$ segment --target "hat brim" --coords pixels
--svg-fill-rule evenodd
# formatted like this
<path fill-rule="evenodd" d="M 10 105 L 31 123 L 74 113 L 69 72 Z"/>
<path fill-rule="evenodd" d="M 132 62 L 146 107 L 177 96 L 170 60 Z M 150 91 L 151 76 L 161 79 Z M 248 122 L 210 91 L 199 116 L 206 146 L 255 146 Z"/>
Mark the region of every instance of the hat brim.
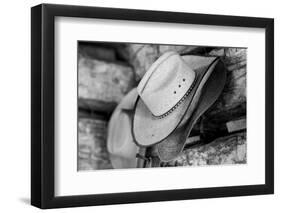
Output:
<path fill-rule="evenodd" d="M 110 153 L 109 157 L 112 165 L 114 169 L 121 169 L 136 168 L 137 164 L 137 159 L 134 155 L 134 157 L 127 158 L 119 155 L 111 154 Z"/>
<path fill-rule="evenodd" d="M 136 88 L 132 89 L 122 100 L 116 108 L 113 113 L 110 119 L 108 127 L 107 144 L 107 148 L 112 164 L 115 169 L 124 168 L 129 168 L 136 167 L 136 154 L 139 149 L 133 141 L 133 138 L 131 133 L 132 123 L 132 116 L 135 103 L 137 96 L 137 92 Z"/>
<path fill-rule="evenodd" d="M 194 125 L 198 119 L 203 113 L 213 105 L 218 98 L 222 91 L 224 87 L 226 79 L 226 71 L 221 61 L 216 64 L 216 68 L 214 72 L 213 71 L 208 80 L 205 84 L 200 97 L 199 102 L 195 110 L 192 115 L 185 124 L 181 127 L 177 129 L 164 140 L 156 145 L 156 151 L 161 161 L 167 162 L 172 160 L 177 157 L 184 147 L 186 139 L 187 139 Z"/>
<path fill-rule="evenodd" d="M 141 98 L 137 99 L 135 107 L 135 111 L 133 119 L 133 126 L 132 133 L 136 144 L 142 147 L 147 147 L 159 143 L 168 137 L 172 132 L 181 127 L 192 114 L 195 109 L 198 102 L 198 98 L 202 90 L 203 86 L 215 68 L 216 63 L 218 62 L 218 58 L 212 57 L 189 56 L 186 61 L 189 66 L 196 72 L 196 81 L 193 88 L 187 97 L 174 111 L 167 116 L 163 118 L 159 118 L 154 116 L 153 115 L 144 103 Z"/>

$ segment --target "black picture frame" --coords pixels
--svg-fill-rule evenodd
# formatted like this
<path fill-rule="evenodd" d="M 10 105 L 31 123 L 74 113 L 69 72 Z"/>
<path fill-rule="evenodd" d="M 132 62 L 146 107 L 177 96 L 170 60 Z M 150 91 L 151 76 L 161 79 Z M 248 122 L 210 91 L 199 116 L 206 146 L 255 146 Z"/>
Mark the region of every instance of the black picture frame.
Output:
<path fill-rule="evenodd" d="M 244 17 L 201 14 L 156 11 L 140 10 L 118 9 L 97 7 L 73 6 L 46 4 L 42 4 L 31 8 L 31 124 L 31 204 L 43 209 L 50 208 L 70 207 L 113 204 L 132 203 L 177 200 L 189 199 L 208 198 L 270 194 L 274 193 L 274 20 L 269 18 Z M 62 196 L 58 197 L 54 196 L 55 182 L 54 158 L 55 142 L 55 89 L 54 52 L 55 48 L 54 43 L 54 21 L 57 16 L 68 17 L 93 18 L 122 20 L 192 24 L 226 26 L 231 26 L 255 28 L 264 28 L 266 36 L 265 61 L 265 76 L 266 102 L 265 111 L 266 115 L 265 142 L 265 184 L 259 185 L 231 186 L 210 188 L 188 189 L 138 192 L 71 196 Z"/>

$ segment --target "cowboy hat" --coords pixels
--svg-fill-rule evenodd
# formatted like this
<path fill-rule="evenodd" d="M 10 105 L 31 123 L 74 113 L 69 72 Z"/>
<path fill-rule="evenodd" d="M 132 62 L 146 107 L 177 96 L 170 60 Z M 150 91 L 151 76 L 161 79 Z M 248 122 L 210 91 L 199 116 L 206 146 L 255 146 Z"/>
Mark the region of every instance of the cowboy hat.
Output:
<path fill-rule="evenodd" d="M 182 57 L 174 52 L 168 52 L 159 57 L 146 73 L 137 88 L 139 96 L 135 105 L 135 113 L 133 119 L 133 136 L 137 144 L 142 147 L 151 146 L 157 144 L 156 148 L 158 152 L 159 158 L 163 161 L 167 161 L 171 160 L 177 156 L 184 146 L 184 142 L 188 136 L 196 120 L 215 102 L 222 90 L 225 83 L 226 76 L 224 67 L 219 58 L 215 57 L 192 56 L 188 55 Z"/>
<path fill-rule="evenodd" d="M 126 168 L 135 168 L 137 164 L 136 155 L 138 151 L 138 148 L 134 142 L 132 136 L 131 131 L 132 117 L 134 105 L 138 95 L 136 88 L 132 89 L 121 101 L 114 111 L 111 117 L 109 122 L 107 142 L 107 147 L 109 154 L 110 159 L 112 164 L 115 169 Z"/>

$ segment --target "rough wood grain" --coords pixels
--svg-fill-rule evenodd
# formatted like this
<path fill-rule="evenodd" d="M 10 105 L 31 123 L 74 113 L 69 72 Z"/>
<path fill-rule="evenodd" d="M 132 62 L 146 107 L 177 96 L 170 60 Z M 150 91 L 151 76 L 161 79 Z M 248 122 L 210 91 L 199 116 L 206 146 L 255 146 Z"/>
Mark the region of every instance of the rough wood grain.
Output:
<path fill-rule="evenodd" d="M 107 102 L 111 102 L 119 103 L 126 93 L 127 94 L 136 84 L 134 77 L 134 73 L 131 67 L 120 64 L 96 60 L 83 57 L 80 57 L 78 64 L 78 76 L 79 88 L 78 92 L 79 100 L 79 105 L 91 106 L 91 100 L 95 100 Z"/>
<path fill-rule="evenodd" d="M 80 118 L 78 122 L 78 170 L 84 170 L 107 169 L 111 169 L 113 165 L 111 165 L 106 147 L 107 123 L 106 121 L 97 119 L 87 118 Z"/>
<path fill-rule="evenodd" d="M 79 45 L 78 52 L 78 56 L 81 57 L 92 59 L 95 59 L 105 61 L 116 61 L 116 53 L 114 49 L 109 47 L 102 46 L 94 43 L 90 43 L 80 42 Z"/>
<path fill-rule="evenodd" d="M 191 166 L 214 165 L 237 164 L 243 164 L 247 162 L 247 153 L 246 132 L 241 132 L 243 133 L 238 133 L 224 137 L 218 138 L 212 142 L 208 144 L 204 145 L 200 145 L 192 147 L 193 148 L 186 149 L 174 160 L 168 163 L 166 166 Z"/>
<path fill-rule="evenodd" d="M 147 45 L 141 44 L 130 44 L 132 45 L 127 45 L 125 49 L 123 54 L 126 55 L 128 62 L 133 66 L 136 76 L 136 81 L 139 81 L 152 64 L 158 57 L 159 56 L 158 45 L 150 44 L 145 44 Z"/>
<path fill-rule="evenodd" d="M 174 51 L 179 53 L 180 54 L 192 54 L 197 53 L 203 50 L 205 48 L 201 47 L 190 46 L 178 45 L 167 45 L 147 44 L 132 44 L 125 46 L 125 48 L 121 51 L 119 52 L 121 53 L 133 67 L 135 71 L 136 75 L 136 81 L 140 81 L 143 76 L 150 67 L 155 61 L 159 57 L 163 54 L 168 51 Z"/>

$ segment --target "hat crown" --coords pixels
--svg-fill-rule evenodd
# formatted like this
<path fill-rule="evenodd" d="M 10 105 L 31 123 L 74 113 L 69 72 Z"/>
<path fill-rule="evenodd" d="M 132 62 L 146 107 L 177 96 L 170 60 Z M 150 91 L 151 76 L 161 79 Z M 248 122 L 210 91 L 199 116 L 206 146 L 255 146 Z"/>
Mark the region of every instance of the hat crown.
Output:
<path fill-rule="evenodd" d="M 175 52 L 166 52 L 153 63 L 140 82 L 137 89 L 140 96 L 145 104 L 154 116 L 161 116 L 173 109 L 188 92 L 191 88 L 195 80 L 195 73 L 183 60 L 180 55 Z"/>

